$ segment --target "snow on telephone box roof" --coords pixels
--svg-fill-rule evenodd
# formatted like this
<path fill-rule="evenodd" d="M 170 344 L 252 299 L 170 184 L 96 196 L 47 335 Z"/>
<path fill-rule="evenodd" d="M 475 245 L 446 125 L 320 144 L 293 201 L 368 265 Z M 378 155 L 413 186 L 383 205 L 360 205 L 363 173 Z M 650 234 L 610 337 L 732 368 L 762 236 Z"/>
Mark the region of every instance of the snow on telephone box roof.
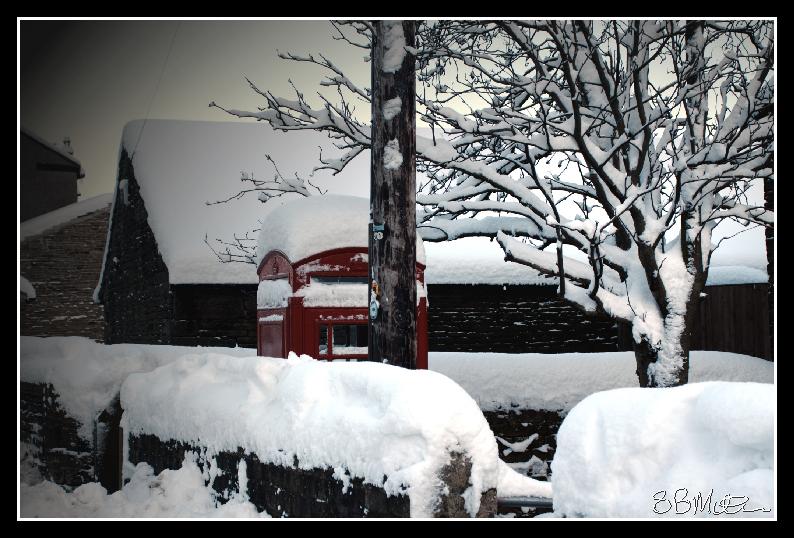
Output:
<path fill-rule="evenodd" d="M 369 163 L 367 159 L 357 159 L 335 177 L 326 169 L 310 177 L 313 168 L 317 165 L 320 146 L 324 158 L 339 153 L 325 134 L 309 131 L 277 132 L 264 123 L 158 120 L 138 121 L 127 123 L 123 132 L 123 147 L 133 158 L 134 173 L 148 214 L 148 221 L 169 274 L 170 284 L 254 284 L 258 281 L 255 268 L 244 263 L 221 263 L 205 243 L 205 236 L 217 251 L 217 238 L 228 240 L 260 228 L 260 220 L 278 200 L 263 205 L 253 193 L 225 203 L 210 205 L 206 203 L 225 199 L 252 185 L 240 182 L 241 171 L 258 179 L 271 179 L 276 172 L 264 155 L 271 155 L 283 177 L 300 176 L 323 188 L 338 191 L 362 192 L 369 183 Z"/>
<path fill-rule="evenodd" d="M 263 218 L 256 251 L 256 261 L 258 266 L 267 254 L 273 251 L 280 251 L 293 263 L 322 252 L 340 248 L 357 247 L 367 248 L 368 244 L 369 202 L 367 198 L 352 196 L 328 194 L 292 199 L 272 210 Z M 417 236 L 417 262 L 425 265 L 425 258 L 422 239 Z"/>

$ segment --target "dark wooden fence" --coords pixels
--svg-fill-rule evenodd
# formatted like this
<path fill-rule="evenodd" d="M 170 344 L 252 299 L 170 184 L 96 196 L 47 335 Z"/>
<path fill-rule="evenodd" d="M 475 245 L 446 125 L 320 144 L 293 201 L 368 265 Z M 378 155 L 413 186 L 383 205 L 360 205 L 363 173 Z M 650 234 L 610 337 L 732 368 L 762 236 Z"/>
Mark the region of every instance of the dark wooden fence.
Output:
<path fill-rule="evenodd" d="M 773 350 L 769 335 L 770 322 L 768 303 L 768 284 L 743 284 L 733 285 L 710 286 L 705 289 L 706 297 L 701 300 L 699 312 L 699 322 L 694 334 L 692 349 L 727 351 L 773 360 Z"/>

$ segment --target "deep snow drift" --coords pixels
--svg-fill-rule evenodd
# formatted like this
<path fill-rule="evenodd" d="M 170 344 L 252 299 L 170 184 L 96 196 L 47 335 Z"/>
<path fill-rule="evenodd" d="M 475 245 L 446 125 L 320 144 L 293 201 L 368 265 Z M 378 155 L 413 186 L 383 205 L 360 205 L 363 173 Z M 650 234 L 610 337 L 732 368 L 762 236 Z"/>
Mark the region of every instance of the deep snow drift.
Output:
<path fill-rule="evenodd" d="M 629 388 L 606 391 L 591 395 L 571 410 L 558 432 L 556 454 L 551 466 L 555 515 L 594 517 L 700 517 L 731 515 L 737 517 L 773 517 L 775 388 L 772 384 L 712 382 L 689 384 L 681 387 L 647 389 Z"/>

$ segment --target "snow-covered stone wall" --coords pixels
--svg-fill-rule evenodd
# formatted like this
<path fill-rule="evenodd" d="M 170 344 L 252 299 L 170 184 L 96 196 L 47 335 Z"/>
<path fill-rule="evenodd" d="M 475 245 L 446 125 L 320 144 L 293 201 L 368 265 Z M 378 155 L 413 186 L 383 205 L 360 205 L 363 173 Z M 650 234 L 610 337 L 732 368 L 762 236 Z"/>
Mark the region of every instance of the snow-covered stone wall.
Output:
<path fill-rule="evenodd" d="M 496 507 L 496 490 L 500 467 L 495 440 L 475 401 L 449 378 L 430 371 L 413 371 L 377 363 L 330 363 L 292 355 L 288 360 L 258 357 L 237 357 L 206 353 L 184 356 L 149 373 L 131 374 L 122 385 L 121 402 L 124 413 L 121 425 L 129 439 L 124 458 L 134 463 L 145 461 L 157 470 L 183 462 L 185 450 L 196 451 L 218 477 L 218 458 L 234 461 L 224 474 L 237 470 L 238 476 L 247 476 L 244 489 L 250 493 L 253 473 L 258 473 L 257 487 L 286 490 L 285 496 L 305 496 L 288 515 L 295 517 L 323 515 L 321 510 L 336 510 L 333 515 L 364 516 L 377 507 L 358 501 L 361 492 L 349 496 L 347 492 L 354 479 L 383 492 L 386 497 L 408 497 L 410 517 L 493 515 Z M 261 492 L 260 505 L 272 515 L 285 515 L 271 496 Z M 401 500 L 394 509 L 406 516 Z M 318 508 L 325 500 L 336 507 Z"/>

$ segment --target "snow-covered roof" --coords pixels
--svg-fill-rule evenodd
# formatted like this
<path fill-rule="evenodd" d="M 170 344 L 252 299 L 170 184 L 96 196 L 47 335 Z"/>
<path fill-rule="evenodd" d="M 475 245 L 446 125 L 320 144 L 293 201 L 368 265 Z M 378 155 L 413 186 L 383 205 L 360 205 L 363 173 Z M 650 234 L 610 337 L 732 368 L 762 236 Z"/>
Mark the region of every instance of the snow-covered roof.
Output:
<path fill-rule="evenodd" d="M 84 172 L 81 164 L 79 160 L 75 158 L 63 144 L 53 143 L 46 140 L 25 127 L 21 127 L 21 132 L 34 140 L 43 146 L 59 154 L 59 155 L 73 163 L 80 168 L 80 177 L 84 177 Z"/>
<path fill-rule="evenodd" d="M 238 284 L 257 282 L 256 267 L 242 263 L 221 263 L 205 243 L 205 234 L 212 245 L 218 238 L 228 240 L 260 228 L 260 219 L 281 203 L 280 198 L 263 205 L 253 193 L 229 202 L 211 205 L 206 203 L 226 199 L 251 185 L 240 182 L 241 171 L 258 179 L 272 178 L 276 172 L 264 155 L 271 155 L 284 178 L 298 175 L 308 179 L 317 161 L 322 146 L 324 158 L 335 152 L 325 134 L 307 131 L 276 132 L 264 123 L 147 120 L 129 122 L 123 130 L 123 146 L 133 157 L 134 172 L 148 215 L 148 220 L 173 284 L 199 283 Z M 311 179 L 312 183 L 332 192 L 359 192 L 369 184 L 369 163 L 363 158 L 355 161 L 343 172 L 335 176 L 325 170 L 317 172 Z"/>
<path fill-rule="evenodd" d="M 263 205 L 253 193 L 227 203 L 212 205 L 206 203 L 227 198 L 247 186 L 239 180 L 241 170 L 259 179 L 272 178 L 275 171 L 264 155 L 272 155 L 283 177 L 298 175 L 307 179 L 318 161 L 319 147 L 323 147 L 323 157 L 332 157 L 336 151 L 324 134 L 311 131 L 276 132 L 266 123 L 148 120 L 141 136 L 142 120 L 128 123 L 123 132 L 123 145 L 130 154 L 134 151 L 133 164 L 152 230 L 173 284 L 202 283 L 231 284 L 256 284 L 256 269 L 249 264 L 220 262 L 204 241 L 206 235 L 212 245 L 217 238 L 228 240 L 254 230 L 267 230 L 258 237 L 257 262 L 271 250 L 282 250 L 293 261 L 333 248 L 366 246 L 368 223 L 369 159 L 366 151 L 335 176 L 328 170 L 319 171 L 311 178 L 311 182 L 330 193 L 323 196 L 276 198 Z M 496 243 L 483 238 L 467 238 L 445 243 L 418 243 L 417 260 L 427 266 L 426 281 L 430 284 L 556 284 L 556 280 L 542 276 L 531 268 L 504 260 L 504 254 Z M 742 234 L 751 248 L 739 248 L 735 239 L 720 247 L 713 257 L 709 284 L 764 282 L 766 262 L 762 229 Z M 730 256 L 723 256 L 730 244 L 735 243 L 738 249 Z M 715 269 L 734 265 L 740 269 Z"/>
<path fill-rule="evenodd" d="M 505 285 L 556 285 L 558 279 L 542 275 L 533 268 L 513 262 L 504 262 L 504 253 L 499 244 L 486 238 L 468 237 L 451 241 L 437 243 L 425 242 L 427 261 L 425 279 L 427 284 L 482 284 Z M 759 229 L 746 234 L 744 242 L 725 242 L 713 254 L 706 285 L 752 284 L 768 282 L 767 264 L 763 230 Z"/>
<path fill-rule="evenodd" d="M 38 235 L 50 229 L 67 223 L 81 216 L 91 213 L 109 206 L 112 202 L 112 193 L 105 193 L 57 209 L 30 219 L 20 224 L 20 241 L 32 236 Z"/>
<path fill-rule="evenodd" d="M 271 251 L 276 250 L 283 252 L 293 263 L 310 256 L 326 251 L 339 248 L 368 246 L 369 199 L 353 196 L 326 194 L 328 195 L 303 197 L 287 201 L 272 210 L 263 218 L 257 246 L 257 263 L 261 263 L 262 259 Z M 417 236 L 417 262 L 426 264 L 422 239 Z"/>

